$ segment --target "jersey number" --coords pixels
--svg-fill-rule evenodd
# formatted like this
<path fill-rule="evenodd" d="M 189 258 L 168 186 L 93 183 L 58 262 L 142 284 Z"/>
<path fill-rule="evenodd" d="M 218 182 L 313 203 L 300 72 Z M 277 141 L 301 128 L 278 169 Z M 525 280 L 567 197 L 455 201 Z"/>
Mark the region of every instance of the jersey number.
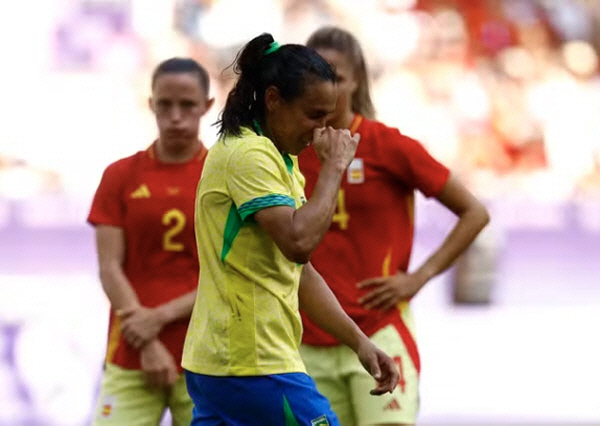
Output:
<path fill-rule="evenodd" d="M 175 241 L 175 237 L 184 229 L 186 222 L 186 217 L 184 213 L 177 209 L 171 209 L 164 214 L 162 218 L 162 224 L 169 227 L 163 235 L 163 249 L 167 251 L 184 251 L 184 246 L 182 242 Z"/>
<path fill-rule="evenodd" d="M 399 356 L 397 356 L 393 358 L 396 365 L 398 369 L 399 375 L 398 386 L 399 386 L 402 393 L 404 393 L 406 388 L 406 381 L 404 377 L 402 358 Z"/>
<path fill-rule="evenodd" d="M 345 193 L 343 189 L 340 189 L 338 193 L 337 202 L 337 206 L 331 222 L 337 223 L 341 230 L 346 230 L 348 226 L 348 222 L 350 217 L 346 210 L 345 203 Z"/>

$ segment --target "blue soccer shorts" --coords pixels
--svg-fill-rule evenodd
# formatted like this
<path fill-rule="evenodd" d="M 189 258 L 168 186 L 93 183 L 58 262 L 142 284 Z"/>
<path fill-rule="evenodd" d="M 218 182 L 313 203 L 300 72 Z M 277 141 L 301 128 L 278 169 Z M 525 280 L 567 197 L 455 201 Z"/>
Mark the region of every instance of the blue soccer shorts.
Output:
<path fill-rule="evenodd" d="M 311 377 L 304 373 L 290 373 L 260 376 L 215 376 L 203 375 L 185 371 L 188 391 L 194 403 L 192 426 L 327 426 L 339 426 L 338 419 L 331 409 L 329 401 L 317 391 L 315 383 Z"/>

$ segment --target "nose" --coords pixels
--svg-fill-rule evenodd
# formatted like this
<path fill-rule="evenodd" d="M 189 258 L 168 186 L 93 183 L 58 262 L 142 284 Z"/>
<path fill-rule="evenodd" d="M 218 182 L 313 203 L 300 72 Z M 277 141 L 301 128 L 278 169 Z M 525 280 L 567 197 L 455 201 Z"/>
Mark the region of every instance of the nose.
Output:
<path fill-rule="evenodd" d="M 326 123 L 327 116 L 325 116 L 318 120 L 317 119 L 318 127 L 320 128 L 325 127 Z"/>
<path fill-rule="evenodd" d="M 181 120 L 182 114 L 181 110 L 178 106 L 174 106 L 171 110 L 171 112 L 170 117 L 172 121 L 177 122 Z"/>

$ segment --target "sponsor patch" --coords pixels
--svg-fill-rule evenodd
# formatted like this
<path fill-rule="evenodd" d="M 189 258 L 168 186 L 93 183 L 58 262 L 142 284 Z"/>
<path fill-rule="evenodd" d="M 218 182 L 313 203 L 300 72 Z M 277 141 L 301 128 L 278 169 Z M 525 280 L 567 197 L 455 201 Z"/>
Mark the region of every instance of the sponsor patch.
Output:
<path fill-rule="evenodd" d="M 323 415 L 311 420 L 311 426 L 329 426 L 329 423 L 327 419 L 326 415 Z"/>

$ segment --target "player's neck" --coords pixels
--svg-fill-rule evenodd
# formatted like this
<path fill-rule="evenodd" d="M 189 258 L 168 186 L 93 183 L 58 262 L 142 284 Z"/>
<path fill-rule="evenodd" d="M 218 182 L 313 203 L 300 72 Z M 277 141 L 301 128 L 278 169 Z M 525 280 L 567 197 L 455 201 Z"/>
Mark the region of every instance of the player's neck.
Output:
<path fill-rule="evenodd" d="M 157 159 L 161 162 L 166 163 L 184 163 L 189 161 L 197 155 L 201 147 L 201 143 L 199 140 L 189 141 L 188 143 L 179 145 L 163 143 L 159 140 L 155 143 L 155 151 Z"/>

